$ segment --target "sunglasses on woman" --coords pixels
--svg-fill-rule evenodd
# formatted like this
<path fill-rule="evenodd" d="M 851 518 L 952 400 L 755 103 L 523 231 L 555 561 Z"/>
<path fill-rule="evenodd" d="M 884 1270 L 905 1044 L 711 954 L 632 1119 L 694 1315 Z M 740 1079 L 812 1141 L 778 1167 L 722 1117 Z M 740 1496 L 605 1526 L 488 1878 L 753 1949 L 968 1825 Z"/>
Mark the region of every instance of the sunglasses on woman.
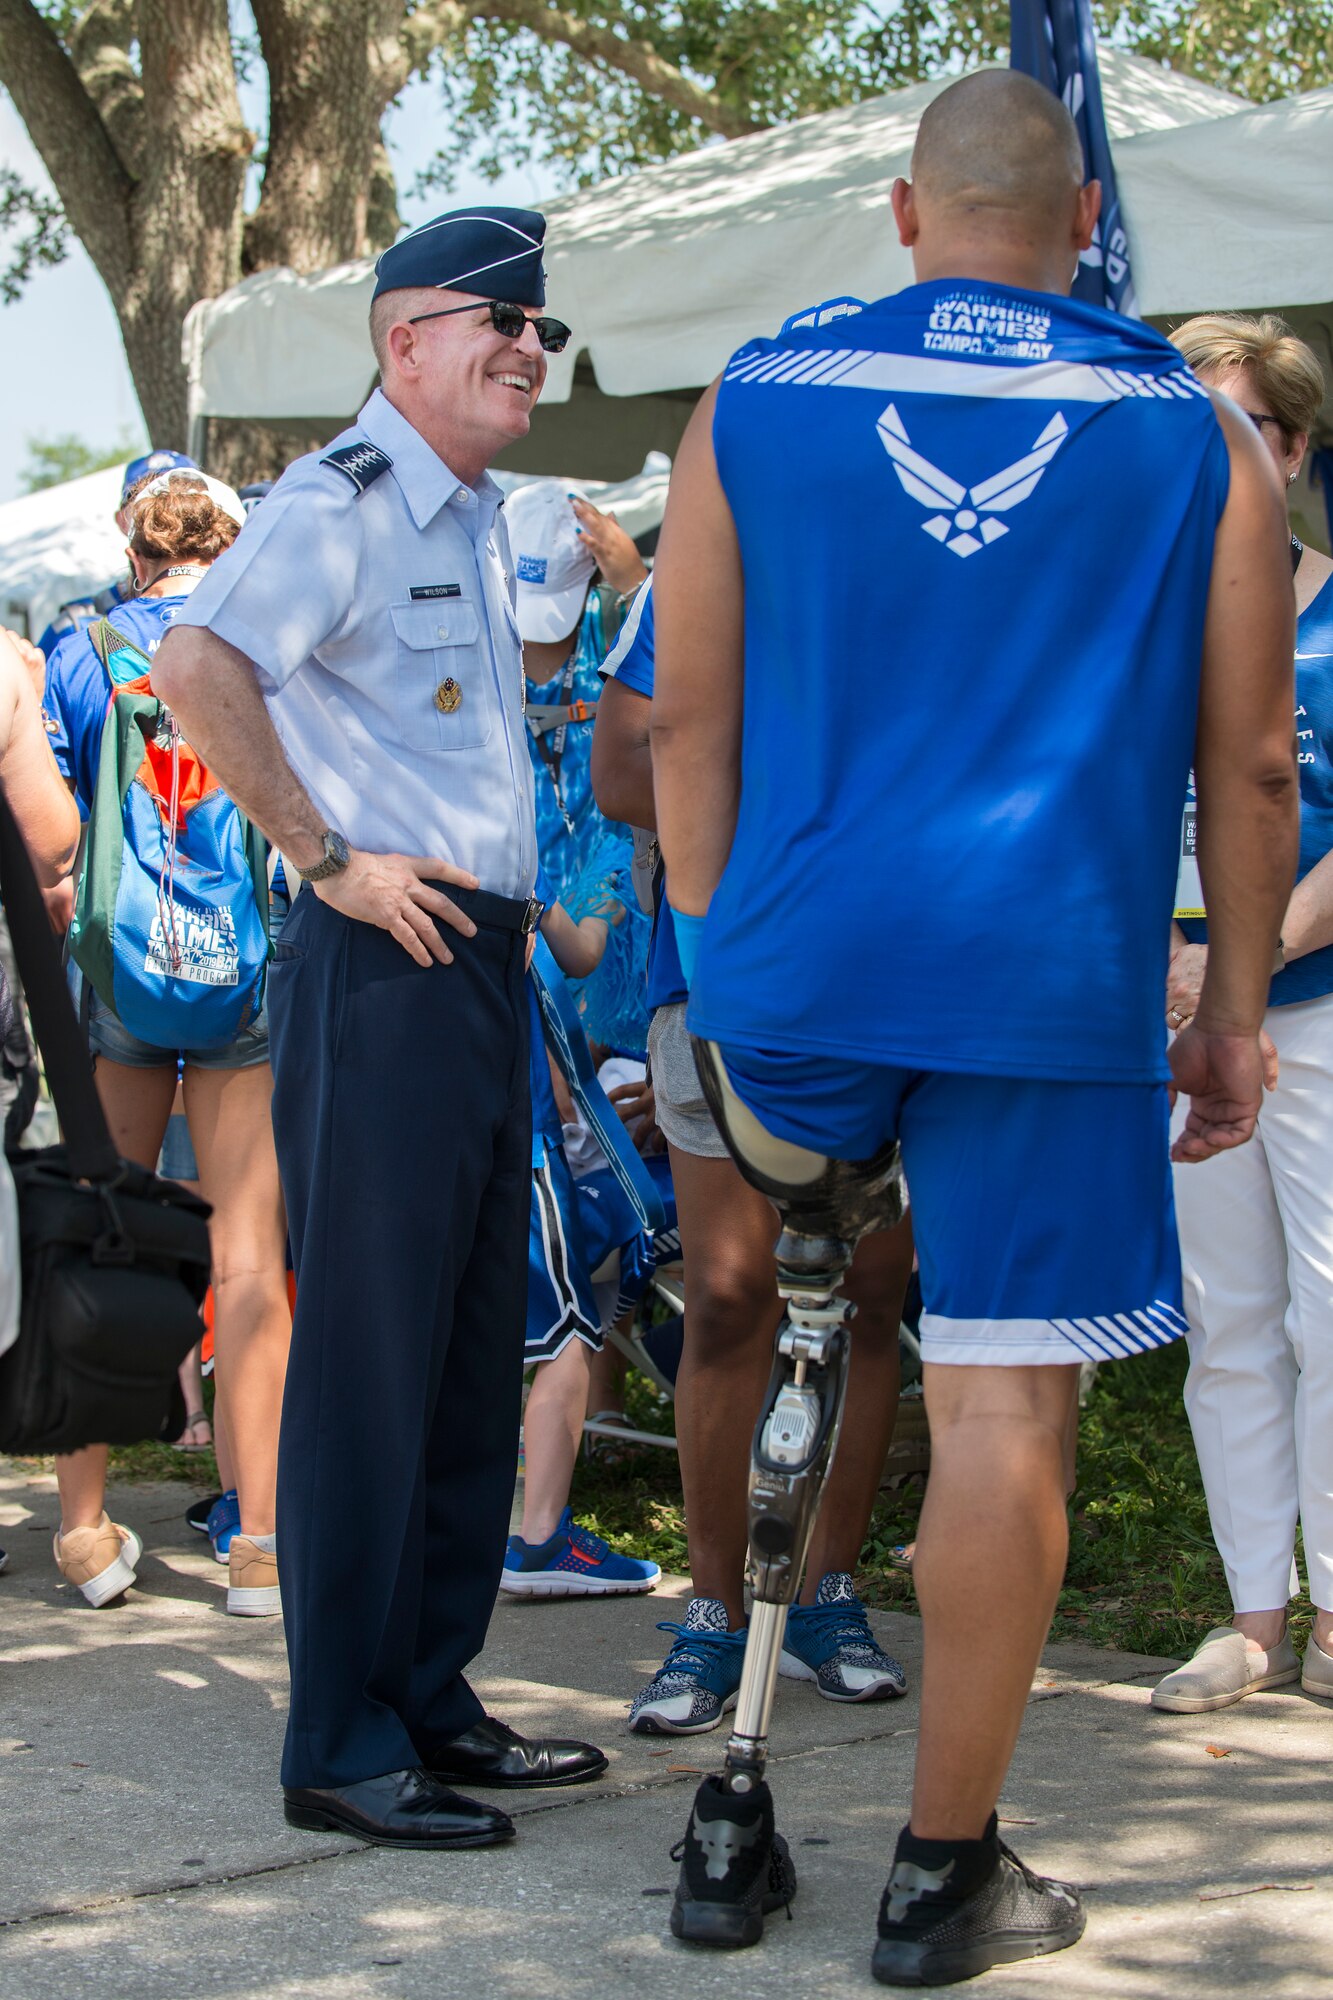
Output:
<path fill-rule="evenodd" d="M 562 353 L 571 337 L 571 329 L 560 320 L 547 316 L 529 317 L 519 305 L 500 301 L 489 301 L 441 310 L 412 318 L 407 323 L 414 325 L 426 321 L 467 312 L 488 311 L 492 326 L 502 337 L 512 340 L 520 340 L 527 325 L 534 327 L 541 348 L 548 353 Z"/>

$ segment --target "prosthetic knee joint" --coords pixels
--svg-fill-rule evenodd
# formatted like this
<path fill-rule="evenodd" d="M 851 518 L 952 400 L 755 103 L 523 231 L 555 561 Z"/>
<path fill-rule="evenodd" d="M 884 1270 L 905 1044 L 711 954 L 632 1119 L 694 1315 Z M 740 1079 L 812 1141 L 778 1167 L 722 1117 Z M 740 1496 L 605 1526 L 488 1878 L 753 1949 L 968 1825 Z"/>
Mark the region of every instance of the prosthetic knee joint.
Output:
<path fill-rule="evenodd" d="M 768 1732 L 788 1608 L 796 1596 L 837 1433 L 845 1391 L 853 1307 L 839 1292 L 860 1236 L 898 1223 L 907 1207 L 897 1144 L 891 1141 L 867 1162 L 841 1162 L 774 1137 L 739 1099 L 729 1081 L 718 1045 L 695 1039 L 693 1045 L 703 1089 L 724 1140 L 744 1177 L 772 1201 L 782 1222 L 775 1249 L 779 1292 L 788 1307 L 776 1337 L 773 1369 L 753 1441 L 749 1496 L 750 1559 L 753 1602 L 733 1732 L 727 1744 L 722 1785 L 730 1793 L 752 1792 L 764 1778 Z"/>

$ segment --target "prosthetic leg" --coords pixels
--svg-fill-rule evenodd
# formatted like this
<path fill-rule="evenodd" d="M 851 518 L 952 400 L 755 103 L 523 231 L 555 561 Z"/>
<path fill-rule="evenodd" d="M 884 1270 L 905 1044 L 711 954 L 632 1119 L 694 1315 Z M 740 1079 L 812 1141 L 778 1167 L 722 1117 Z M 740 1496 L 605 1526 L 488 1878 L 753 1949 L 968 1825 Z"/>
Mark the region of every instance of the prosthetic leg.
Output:
<path fill-rule="evenodd" d="M 702 1086 L 720 1131 L 743 1176 L 773 1202 L 782 1224 L 775 1248 L 779 1292 L 788 1309 L 776 1336 L 774 1364 L 753 1442 L 749 1495 L 750 1563 L 753 1600 L 734 1724 L 720 1777 L 706 1778 L 699 1789 L 682 1849 L 681 1877 L 670 1917 L 673 1934 L 697 1942 L 736 1947 L 759 1941 L 766 1913 L 789 1902 L 796 1884 L 785 1842 L 774 1830 L 772 1804 L 765 1778 L 768 1733 L 788 1608 L 796 1596 L 836 1438 L 845 1390 L 853 1305 L 838 1295 L 859 1237 L 896 1224 L 907 1208 L 897 1145 L 891 1142 L 867 1162 L 841 1162 L 774 1137 L 734 1093 L 717 1044 L 693 1041 Z"/>

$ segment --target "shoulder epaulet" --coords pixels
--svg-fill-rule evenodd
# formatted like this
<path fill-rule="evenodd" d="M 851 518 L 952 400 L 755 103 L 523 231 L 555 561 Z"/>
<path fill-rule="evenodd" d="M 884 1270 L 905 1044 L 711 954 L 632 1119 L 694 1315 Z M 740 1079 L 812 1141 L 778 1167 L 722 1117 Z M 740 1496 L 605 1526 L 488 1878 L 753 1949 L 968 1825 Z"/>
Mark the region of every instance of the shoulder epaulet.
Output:
<path fill-rule="evenodd" d="M 386 453 L 367 441 L 359 441 L 338 448 L 322 456 L 320 463 L 334 468 L 345 476 L 361 495 L 384 473 L 391 469 L 393 461 Z"/>

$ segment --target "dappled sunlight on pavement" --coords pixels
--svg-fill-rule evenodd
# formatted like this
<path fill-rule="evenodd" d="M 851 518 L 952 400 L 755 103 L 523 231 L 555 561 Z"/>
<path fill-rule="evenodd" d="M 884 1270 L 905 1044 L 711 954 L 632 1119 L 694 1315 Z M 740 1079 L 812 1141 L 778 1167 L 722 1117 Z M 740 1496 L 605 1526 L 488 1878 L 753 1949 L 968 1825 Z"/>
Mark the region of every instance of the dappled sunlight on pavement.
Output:
<path fill-rule="evenodd" d="M 733 1995 L 745 2000 L 843 2000 L 873 1991 L 868 1969 L 877 1900 L 910 1792 L 921 1628 L 903 1614 L 874 1613 L 878 1634 L 905 1663 L 914 1690 L 900 1703 L 828 1704 L 805 1685 L 780 1684 L 772 1785 L 801 1881 L 791 1924 L 776 1916 L 754 1952 L 709 1956 L 675 1944 L 666 1931 L 676 1841 L 700 1773 L 720 1762 L 721 1735 L 671 1740 L 630 1737 L 623 1724 L 628 1697 L 662 1656 L 655 1620 L 678 1614 L 682 1579 L 645 1599 L 499 1606 L 477 1684 L 489 1706 L 523 1731 L 588 1735 L 611 1754 L 605 1779 L 571 1791 L 506 1797 L 520 1830 L 512 1847 L 446 1855 L 391 1853 L 285 1827 L 276 1777 L 286 1701 L 281 1621 L 226 1617 L 225 1572 L 183 1522 L 188 1486 L 113 1489 L 109 1509 L 145 1536 L 140 1584 L 120 1606 L 93 1613 L 61 1581 L 49 1556 L 55 1487 L 0 1468 L 0 1521 L 12 1568 L 0 1584 L 0 1804 L 7 1840 L 0 1899 L 0 1992 L 6 1999 L 223 2000 L 453 2000 L 595 1999 L 632 1989 L 636 2000 Z M 1148 1694 L 1162 1663 L 1085 1647 L 1054 1647 L 1038 1672 L 1023 1740 L 1001 1804 L 1002 1834 L 1033 1865 L 1076 1881 L 1087 1893 L 1088 1936 L 1072 1953 L 990 1974 L 960 1991 L 1027 2000 L 1214 2000 L 1221 1991 L 1310 2000 L 1333 1959 L 1333 1852 L 1326 1775 L 1333 1743 L 1333 1706 L 1284 1689 L 1206 1717 L 1155 1713 Z"/>

